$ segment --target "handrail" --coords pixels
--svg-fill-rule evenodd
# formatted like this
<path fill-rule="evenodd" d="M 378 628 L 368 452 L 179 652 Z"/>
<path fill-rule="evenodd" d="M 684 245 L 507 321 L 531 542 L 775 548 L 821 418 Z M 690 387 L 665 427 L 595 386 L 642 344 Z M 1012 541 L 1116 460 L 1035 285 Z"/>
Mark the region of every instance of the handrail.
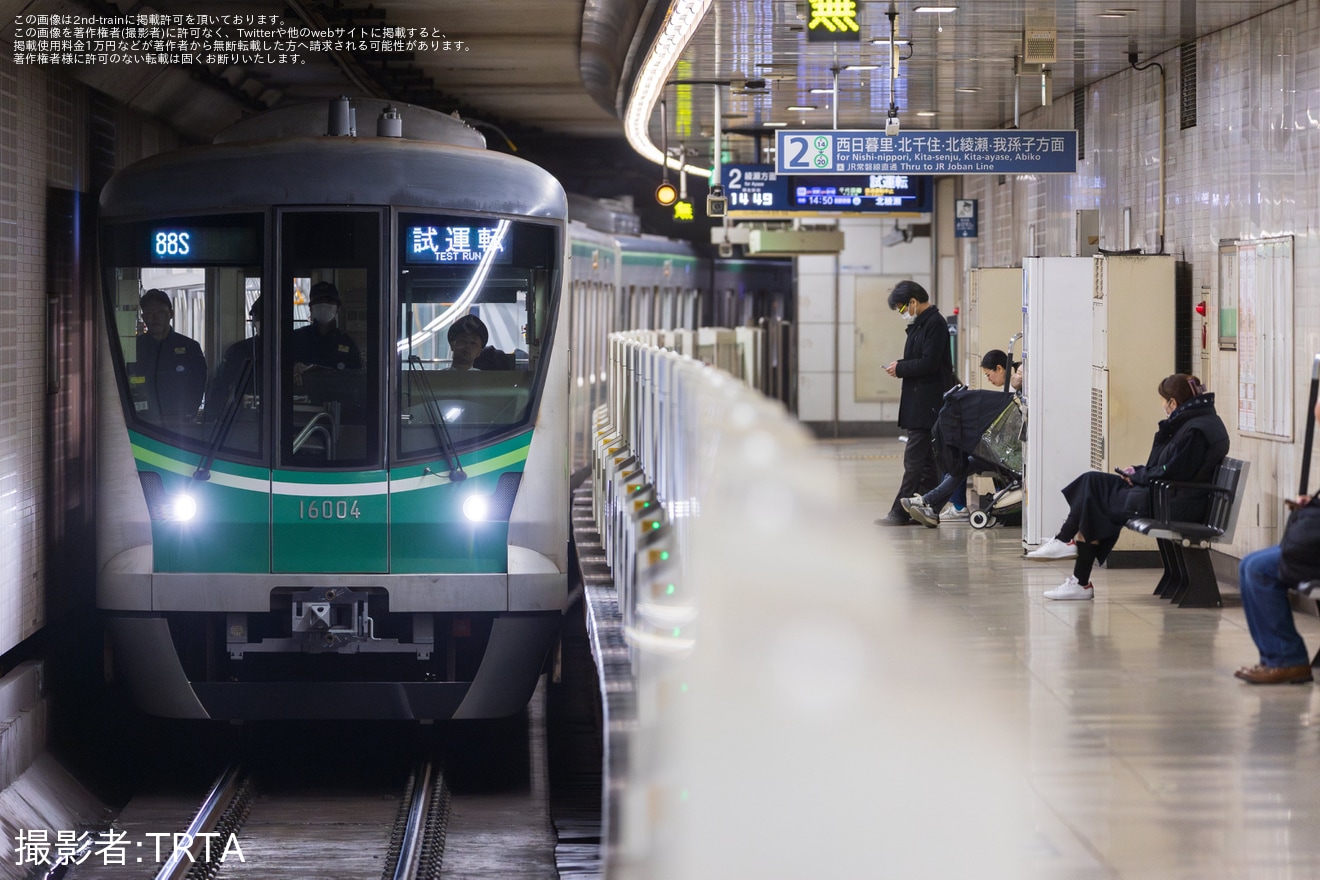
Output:
<path fill-rule="evenodd" d="M 327 457 L 330 461 L 335 459 L 335 440 L 333 435 L 334 421 L 329 412 L 322 412 L 316 414 L 307 424 L 293 441 L 292 451 L 296 454 L 311 437 L 319 431 L 324 435 L 326 443 Z M 328 423 L 329 427 L 322 423 L 323 420 Z"/>

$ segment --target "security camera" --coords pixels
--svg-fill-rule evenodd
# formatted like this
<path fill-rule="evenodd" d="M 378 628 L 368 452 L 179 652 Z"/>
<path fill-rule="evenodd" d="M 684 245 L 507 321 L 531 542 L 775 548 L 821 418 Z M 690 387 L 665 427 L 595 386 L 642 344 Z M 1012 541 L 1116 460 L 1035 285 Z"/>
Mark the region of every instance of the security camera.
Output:
<path fill-rule="evenodd" d="M 885 131 L 886 136 L 892 137 L 898 135 L 900 131 L 900 119 L 896 116 L 890 116 L 886 118 Z"/>
<path fill-rule="evenodd" d="M 728 242 L 719 243 L 718 250 L 718 254 L 720 258 L 732 258 L 734 253 L 733 244 Z"/>
<path fill-rule="evenodd" d="M 711 186 L 706 201 L 706 213 L 709 218 L 719 218 L 724 217 L 727 212 L 727 199 L 725 196 L 723 187 L 717 184 Z"/>

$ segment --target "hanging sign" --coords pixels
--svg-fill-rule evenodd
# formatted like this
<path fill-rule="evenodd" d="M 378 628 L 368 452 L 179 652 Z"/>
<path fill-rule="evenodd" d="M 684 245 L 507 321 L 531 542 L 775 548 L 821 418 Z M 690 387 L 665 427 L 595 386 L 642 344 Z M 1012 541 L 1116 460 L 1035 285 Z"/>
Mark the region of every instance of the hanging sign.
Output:
<path fill-rule="evenodd" d="M 857 131 L 824 130 L 776 132 L 776 173 L 781 174 L 989 174 L 1076 173 L 1076 132 L 1072 130 L 1049 130 L 917 131 L 890 136 L 879 130 Z"/>

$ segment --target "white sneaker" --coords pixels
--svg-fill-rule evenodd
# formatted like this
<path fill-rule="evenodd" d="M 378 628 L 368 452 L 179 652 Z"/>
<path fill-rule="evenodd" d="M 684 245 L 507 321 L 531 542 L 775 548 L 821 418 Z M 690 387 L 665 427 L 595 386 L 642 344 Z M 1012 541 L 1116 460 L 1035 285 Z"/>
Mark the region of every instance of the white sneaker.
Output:
<path fill-rule="evenodd" d="M 1026 559 L 1041 560 L 1072 559 L 1077 557 L 1076 543 L 1070 542 L 1064 543 L 1056 538 L 1052 538 L 1035 550 L 1026 554 Z"/>
<path fill-rule="evenodd" d="M 968 522 L 970 517 L 970 512 L 966 507 L 962 508 L 958 508 L 949 503 L 945 507 L 941 512 L 938 519 L 943 523 L 952 522 Z"/>
<path fill-rule="evenodd" d="M 1056 600 L 1093 600 L 1094 592 L 1093 587 L 1090 583 L 1082 587 L 1076 577 L 1070 575 L 1059 587 L 1043 592 L 1045 598 Z"/>

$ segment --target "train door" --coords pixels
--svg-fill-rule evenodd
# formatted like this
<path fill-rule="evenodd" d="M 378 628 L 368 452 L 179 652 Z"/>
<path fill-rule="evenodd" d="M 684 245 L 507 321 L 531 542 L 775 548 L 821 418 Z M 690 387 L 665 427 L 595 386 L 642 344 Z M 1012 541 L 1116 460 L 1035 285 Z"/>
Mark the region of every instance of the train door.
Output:
<path fill-rule="evenodd" d="M 387 502 L 381 426 L 384 420 L 380 387 L 383 212 L 371 209 L 343 211 L 285 210 L 279 216 L 278 308 L 274 310 L 279 329 L 279 398 L 276 462 L 272 483 L 273 572 L 383 572 L 388 570 Z"/>

